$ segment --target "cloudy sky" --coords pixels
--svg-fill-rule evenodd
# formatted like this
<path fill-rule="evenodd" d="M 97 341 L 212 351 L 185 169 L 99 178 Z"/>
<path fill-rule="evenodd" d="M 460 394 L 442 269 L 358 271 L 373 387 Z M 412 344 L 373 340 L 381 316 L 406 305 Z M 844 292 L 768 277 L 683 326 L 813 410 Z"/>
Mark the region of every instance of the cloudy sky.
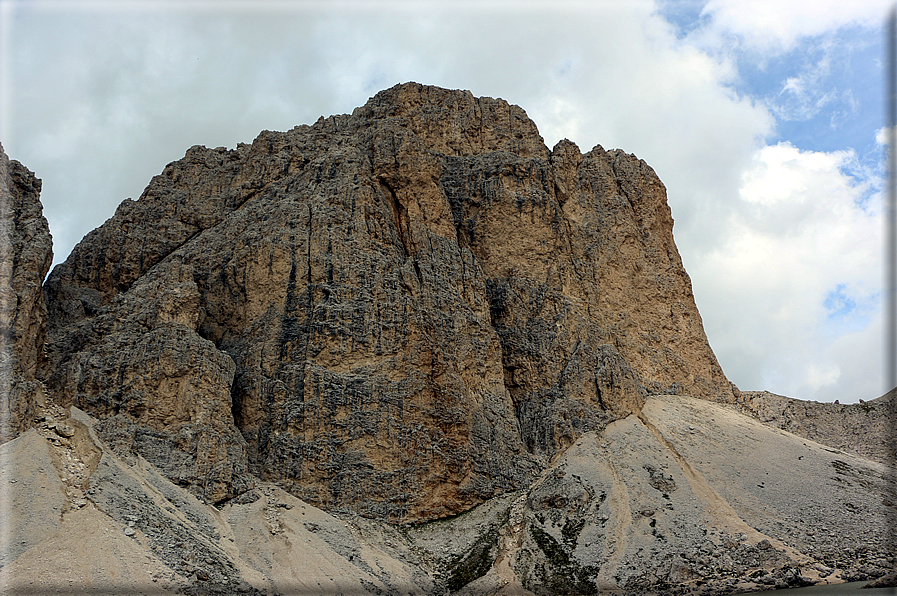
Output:
<path fill-rule="evenodd" d="M 262 129 L 286 130 L 331 114 L 348 113 L 382 89 L 407 81 L 471 90 L 477 96 L 500 97 L 525 109 L 550 147 L 566 136 L 586 151 L 597 144 L 633 153 L 652 165 L 666 185 L 675 222 L 674 235 L 692 282 L 709 340 L 728 377 L 743 390 L 766 390 L 806 400 L 854 402 L 884 394 L 882 320 L 882 219 L 883 25 L 891 3 L 884 0 L 672 0 L 327 2 L 276 1 L 0 1 L 0 140 L 9 156 L 24 163 L 43 180 L 42 202 L 54 239 L 55 262 L 63 261 L 77 241 L 112 215 L 121 199 L 138 197 L 151 178 L 195 144 L 230 147 L 253 140 Z"/>

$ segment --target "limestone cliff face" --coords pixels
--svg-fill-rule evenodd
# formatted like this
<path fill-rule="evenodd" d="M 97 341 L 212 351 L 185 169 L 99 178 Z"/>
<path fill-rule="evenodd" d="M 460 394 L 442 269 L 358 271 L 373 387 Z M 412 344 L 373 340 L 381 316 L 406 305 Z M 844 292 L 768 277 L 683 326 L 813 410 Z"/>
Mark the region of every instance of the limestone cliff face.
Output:
<path fill-rule="evenodd" d="M 0 443 L 5 442 L 32 424 L 35 405 L 44 402 L 44 388 L 35 376 L 43 357 L 43 345 L 47 327 L 47 311 L 41 286 L 52 262 L 52 242 L 47 221 L 43 216 L 40 200 L 41 181 L 18 161 L 10 160 L 0 145 Z"/>
<path fill-rule="evenodd" d="M 108 222 L 87 236 L 46 281 L 51 326 L 45 375 L 58 402 L 77 405 L 102 419 L 96 430 L 123 452 L 138 453 L 206 500 L 224 500 L 246 489 L 252 472 L 325 509 L 349 510 L 398 522 L 447 516 L 530 482 L 551 457 L 585 433 L 640 410 L 648 394 L 681 393 L 732 402 L 732 390 L 709 347 L 673 237 L 664 187 L 650 167 L 630 154 L 596 148 L 585 154 L 567 140 L 549 151 L 523 110 L 500 100 L 410 83 L 383 91 L 351 115 L 334 116 L 284 133 L 264 132 L 251 144 L 231 150 L 195 147 L 153 179 L 138 201 L 126 200 Z"/>

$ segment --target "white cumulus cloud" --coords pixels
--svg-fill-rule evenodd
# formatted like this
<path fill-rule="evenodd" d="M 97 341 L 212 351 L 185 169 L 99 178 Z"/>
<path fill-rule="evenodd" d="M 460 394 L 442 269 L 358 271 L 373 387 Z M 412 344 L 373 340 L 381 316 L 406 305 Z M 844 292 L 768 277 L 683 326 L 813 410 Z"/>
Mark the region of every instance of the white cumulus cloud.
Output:
<path fill-rule="evenodd" d="M 890 0 L 858 0 L 847 2 L 840 0 L 708 0 L 701 13 L 712 19 L 712 27 L 717 30 L 732 33 L 740 37 L 750 48 L 768 52 L 788 51 L 801 42 L 802 38 L 817 36 L 845 27 L 854 26 L 876 29 L 881 26 L 894 3 Z"/>
<path fill-rule="evenodd" d="M 786 142 L 760 148 L 744 175 L 738 203 L 723 224 L 728 236 L 693 271 L 696 283 L 714 285 L 715 300 L 731 306 L 708 312 L 703 317 L 713 344 L 721 360 L 734 364 L 726 368 L 733 380 L 744 388 L 764 388 L 799 397 L 855 402 L 854 396 L 882 394 L 881 328 L 876 326 L 882 275 L 881 258 L 883 227 L 880 209 L 869 210 L 868 192 L 876 192 L 869 182 L 859 181 L 848 172 L 855 156 L 851 151 L 825 152 L 802 151 Z M 864 359 L 849 358 L 844 346 L 864 343 Z M 759 320 L 764 334 L 755 332 Z"/>

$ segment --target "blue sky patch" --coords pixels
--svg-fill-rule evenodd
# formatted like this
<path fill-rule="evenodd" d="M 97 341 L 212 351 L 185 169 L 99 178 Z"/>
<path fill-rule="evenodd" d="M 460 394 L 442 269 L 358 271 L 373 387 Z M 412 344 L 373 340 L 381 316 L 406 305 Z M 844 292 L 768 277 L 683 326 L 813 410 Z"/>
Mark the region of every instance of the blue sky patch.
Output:
<path fill-rule="evenodd" d="M 879 308 L 880 294 L 862 297 L 850 292 L 848 285 L 841 283 L 829 292 L 823 302 L 824 307 L 828 313 L 826 319 L 826 327 L 837 335 L 841 335 L 865 329 L 871 321 L 873 312 Z"/>
<path fill-rule="evenodd" d="M 852 27 L 834 33 L 805 40 L 792 50 L 777 57 L 762 59 L 745 54 L 739 61 L 740 80 L 736 85 L 736 92 L 761 100 L 775 115 L 777 123 L 776 135 L 770 142 L 786 139 L 803 150 L 830 152 L 850 147 L 856 150 L 861 161 L 870 165 L 881 161 L 881 151 L 870 132 L 882 127 L 884 118 L 883 101 L 882 39 L 880 35 L 871 35 L 867 29 Z"/>
<path fill-rule="evenodd" d="M 675 26 L 678 39 L 682 39 L 692 32 L 699 29 L 710 21 L 708 17 L 701 14 L 707 0 L 679 0 L 675 1 L 660 2 L 657 11 L 666 21 Z"/>

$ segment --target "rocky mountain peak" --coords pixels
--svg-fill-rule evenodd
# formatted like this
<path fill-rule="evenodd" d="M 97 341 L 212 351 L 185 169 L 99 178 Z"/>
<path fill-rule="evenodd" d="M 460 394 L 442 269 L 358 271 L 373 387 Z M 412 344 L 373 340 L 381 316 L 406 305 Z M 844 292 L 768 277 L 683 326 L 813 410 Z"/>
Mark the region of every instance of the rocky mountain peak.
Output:
<path fill-rule="evenodd" d="M 664 186 L 647 163 L 621 150 L 582 150 L 566 139 L 549 151 L 522 109 L 500 100 L 411 83 L 384 90 L 355 111 L 282 132 L 267 131 L 232 150 L 195 146 L 153 178 L 137 201 L 125 200 L 106 223 L 86 236 L 40 288 L 51 259 L 49 231 L 38 198 L 40 180 L 0 152 L 0 414 L 0 482 L 12 527 L 0 537 L 0 583 L 32 593 L 71 590 L 74 576 L 104 592 L 205 593 L 591 594 L 610 591 L 728 593 L 884 576 L 893 565 L 893 443 L 870 436 L 883 428 L 894 396 L 855 405 L 811 404 L 761 392 L 739 392 L 724 376 L 708 343 L 675 242 Z"/>
<path fill-rule="evenodd" d="M 371 125 L 406 130 L 422 142 L 424 149 L 445 156 L 464 157 L 504 150 L 520 157 L 548 159 L 548 152 L 536 126 L 522 108 L 500 99 L 474 97 L 470 91 L 451 90 L 414 83 L 405 83 L 380 92 L 352 113 L 352 118 Z"/>
<path fill-rule="evenodd" d="M 101 431 L 125 452 L 137 452 L 208 500 L 228 499 L 248 487 L 250 474 L 280 482 L 296 495 L 319 505 L 402 522 L 445 516 L 524 485 L 556 454 L 583 433 L 639 410 L 647 394 L 683 393 L 727 401 L 734 395 L 707 342 L 675 242 L 663 185 L 649 166 L 630 154 L 596 148 L 585 154 L 566 139 L 549 151 L 523 109 L 500 100 L 408 82 L 379 93 L 350 115 L 335 116 L 282 133 L 265 131 L 251 144 L 231 150 L 194 147 L 152 180 L 138 201 L 125 200 L 110 220 L 86 237 L 52 273 L 45 287 L 51 314 L 47 382 L 59 399 L 102 418 Z"/>

